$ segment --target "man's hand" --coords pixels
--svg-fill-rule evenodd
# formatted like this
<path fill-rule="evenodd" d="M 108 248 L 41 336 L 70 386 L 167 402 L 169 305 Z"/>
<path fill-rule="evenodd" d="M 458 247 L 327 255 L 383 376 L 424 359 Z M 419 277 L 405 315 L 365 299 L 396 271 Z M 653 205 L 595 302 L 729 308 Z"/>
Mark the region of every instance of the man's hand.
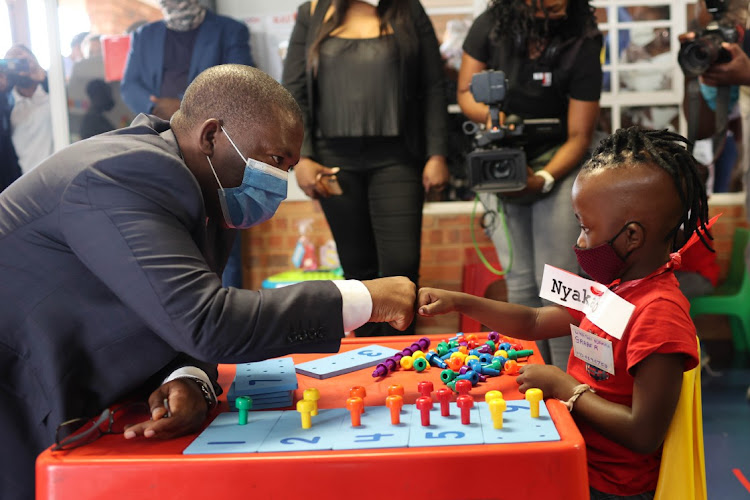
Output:
<path fill-rule="evenodd" d="M 422 180 L 424 189 L 426 193 L 432 189 L 441 193 L 450 179 L 450 174 L 447 167 L 445 157 L 440 155 L 430 156 L 423 169 Z"/>
<path fill-rule="evenodd" d="M 429 317 L 454 312 L 456 309 L 455 300 L 456 294 L 450 291 L 439 289 L 423 287 L 419 289 L 418 302 L 418 313 L 422 316 Z"/>
<path fill-rule="evenodd" d="M 168 439 L 195 432 L 200 429 L 206 417 L 208 408 L 202 392 L 197 383 L 188 378 L 178 378 L 161 386 L 150 395 L 148 402 L 151 411 L 152 419 L 147 421 L 127 427 L 124 433 L 125 439 L 130 439 L 141 435 L 147 438 L 157 437 L 163 439 Z M 171 416 L 166 416 L 167 411 L 163 404 L 164 398 L 168 400 Z"/>
<path fill-rule="evenodd" d="M 151 112 L 154 115 L 165 120 L 170 120 L 172 116 L 180 107 L 181 100 L 176 98 L 161 98 L 151 95 L 150 100 L 154 105 Z"/>
<path fill-rule="evenodd" d="M 519 392 L 524 393 L 531 388 L 538 388 L 542 390 L 545 399 L 550 397 L 565 400 L 569 399 L 574 389 L 579 383 L 576 379 L 566 373 L 556 366 L 550 365 L 528 364 L 520 368 L 520 375 L 515 379 L 519 386 Z"/>
<path fill-rule="evenodd" d="M 708 68 L 701 76 L 701 80 L 705 85 L 714 86 L 745 85 L 750 85 L 750 59 L 738 44 L 732 44 L 724 42 L 721 46 L 731 54 L 732 58 L 729 62 L 722 64 L 715 64 Z"/>
<path fill-rule="evenodd" d="M 294 168 L 295 177 L 299 186 L 307 196 L 313 199 L 325 198 L 338 193 L 332 192 L 329 188 L 330 184 L 326 181 L 330 178 L 324 176 L 334 175 L 339 172 L 340 168 L 328 168 L 318 163 L 307 157 L 303 157 Z"/>
<path fill-rule="evenodd" d="M 416 285 L 405 277 L 387 277 L 362 282 L 367 288 L 370 293 L 373 306 L 369 322 L 387 322 L 393 327 L 401 331 L 405 330 L 412 322 L 414 315 L 414 306 L 416 298 Z"/>

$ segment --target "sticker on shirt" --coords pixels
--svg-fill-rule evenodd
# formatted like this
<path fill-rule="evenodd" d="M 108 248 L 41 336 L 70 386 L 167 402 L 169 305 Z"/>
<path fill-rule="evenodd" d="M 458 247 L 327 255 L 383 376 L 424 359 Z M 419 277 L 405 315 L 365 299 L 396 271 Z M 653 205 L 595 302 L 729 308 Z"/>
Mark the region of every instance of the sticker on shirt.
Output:
<path fill-rule="evenodd" d="M 531 75 L 535 81 L 539 81 L 543 87 L 550 87 L 552 84 L 552 72 L 535 72 Z"/>
<path fill-rule="evenodd" d="M 570 326 L 571 330 L 574 356 L 584 362 L 605 372 L 613 375 L 615 374 L 612 341 L 599 337 L 572 324 Z M 596 380 L 602 380 L 595 376 L 589 372 Z"/>
<path fill-rule="evenodd" d="M 545 264 L 541 287 L 539 296 L 554 303 L 583 312 L 592 323 L 614 338 L 621 339 L 627 325 L 634 310 L 635 306 L 611 291 L 604 285 L 595 281 L 589 280 L 564 270 Z"/>

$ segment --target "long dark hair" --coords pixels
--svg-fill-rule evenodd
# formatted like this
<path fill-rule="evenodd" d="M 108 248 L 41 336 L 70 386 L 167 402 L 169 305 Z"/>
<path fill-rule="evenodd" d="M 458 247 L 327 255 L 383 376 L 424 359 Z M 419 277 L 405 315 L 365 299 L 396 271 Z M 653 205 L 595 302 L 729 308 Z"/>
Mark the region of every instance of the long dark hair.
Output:
<path fill-rule="evenodd" d="M 415 48 L 417 42 L 411 12 L 407 0 L 380 0 L 376 9 L 380 22 L 380 36 L 387 33 L 389 25 L 402 28 L 403 36 L 397 37 L 400 53 L 403 54 Z M 322 23 L 317 36 L 310 46 L 307 59 L 309 68 L 316 75 L 319 63 L 320 45 L 336 29 L 341 26 L 352 0 L 332 0 L 334 11 L 331 17 Z"/>
<path fill-rule="evenodd" d="M 528 44 L 542 49 L 551 36 L 547 15 L 542 0 L 532 0 L 530 5 L 523 0 L 492 0 L 488 9 L 496 22 L 491 37 L 495 40 L 508 39 L 514 41 L 516 49 L 525 52 Z M 595 32 L 597 26 L 593 8 L 589 5 L 588 0 L 568 0 L 566 19 L 561 23 L 559 31 L 554 34 L 564 40 L 581 36 L 590 32 Z M 534 15 L 537 9 L 545 13 L 545 22 L 538 23 Z"/>

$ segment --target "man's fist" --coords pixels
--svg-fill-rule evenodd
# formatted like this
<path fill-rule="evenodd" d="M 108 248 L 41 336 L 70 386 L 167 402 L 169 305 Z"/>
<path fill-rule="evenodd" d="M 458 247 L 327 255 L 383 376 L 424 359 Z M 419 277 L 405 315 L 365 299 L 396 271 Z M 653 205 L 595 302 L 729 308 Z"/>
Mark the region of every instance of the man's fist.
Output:
<path fill-rule="evenodd" d="M 367 288 L 370 293 L 373 306 L 369 322 L 387 322 L 393 327 L 401 331 L 405 330 L 413 321 L 416 296 L 416 285 L 405 277 L 386 277 L 362 282 Z"/>

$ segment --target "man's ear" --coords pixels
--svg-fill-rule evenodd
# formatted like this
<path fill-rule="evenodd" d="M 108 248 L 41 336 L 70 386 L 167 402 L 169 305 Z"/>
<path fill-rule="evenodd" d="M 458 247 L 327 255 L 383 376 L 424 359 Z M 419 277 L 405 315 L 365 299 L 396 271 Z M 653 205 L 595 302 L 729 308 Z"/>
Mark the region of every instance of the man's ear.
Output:
<path fill-rule="evenodd" d="M 221 129 L 221 122 L 215 118 L 207 119 L 200 127 L 199 132 L 199 148 L 202 154 L 209 157 L 213 156 L 217 134 Z"/>
<path fill-rule="evenodd" d="M 645 242 L 645 228 L 639 223 L 634 221 L 627 224 L 624 232 L 625 236 L 626 252 L 628 254 L 642 247 Z"/>

